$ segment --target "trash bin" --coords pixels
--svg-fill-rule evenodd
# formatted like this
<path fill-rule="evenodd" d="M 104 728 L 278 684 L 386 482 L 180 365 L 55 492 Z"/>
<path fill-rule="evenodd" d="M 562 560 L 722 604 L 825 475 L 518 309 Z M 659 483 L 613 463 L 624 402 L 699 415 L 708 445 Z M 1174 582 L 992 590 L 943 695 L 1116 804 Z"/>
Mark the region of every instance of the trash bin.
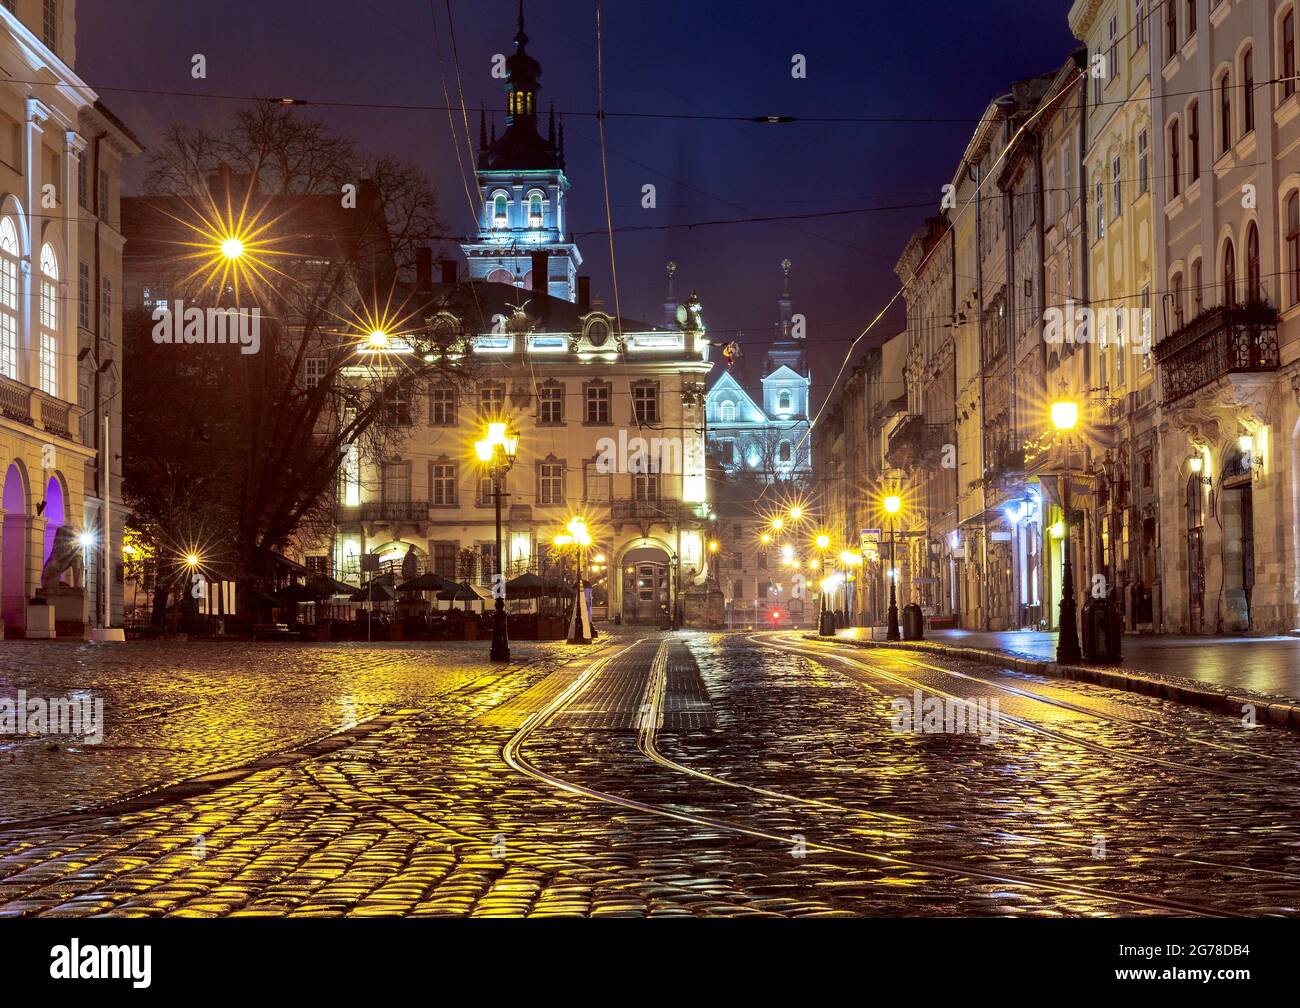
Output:
<path fill-rule="evenodd" d="M 910 603 L 904 606 L 902 614 L 902 635 L 904 640 L 922 640 L 924 636 L 924 617 L 920 605 L 916 603 Z"/>
<path fill-rule="evenodd" d="M 1121 656 L 1121 645 L 1122 621 L 1117 605 L 1107 598 L 1090 598 L 1085 602 L 1082 613 L 1082 633 L 1081 648 L 1084 661 L 1119 663 Z"/>

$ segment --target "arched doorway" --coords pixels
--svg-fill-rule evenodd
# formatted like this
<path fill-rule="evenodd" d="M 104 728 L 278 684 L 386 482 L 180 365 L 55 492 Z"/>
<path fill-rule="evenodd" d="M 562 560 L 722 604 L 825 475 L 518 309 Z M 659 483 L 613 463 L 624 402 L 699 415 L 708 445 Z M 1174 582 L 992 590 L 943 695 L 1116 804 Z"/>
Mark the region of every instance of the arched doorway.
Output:
<path fill-rule="evenodd" d="M 1238 448 L 1229 457 L 1224 465 L 1221 478 L 1223 500 L 1224 570 L 1224 630 L 1243 632 L 1250 630 L 1252 596 L 1255 578 L 1254 564 L 1252 455 Z"/>
<path fill-rule="evenodd" d="M 425 572 L 428 568 L 424 551 L 414 544 L 395 539 L 372 550 L 374 570 L 368 572 L 371 577 L 386 576 L 396 585 L 409 578 L 413 578 Z"/>
<path fill-rule="evenodd" d="M 621 609 L 622 619 L 625 623 L 656 623 L 667 616 L 670 597 L 670 558 L 666 550 L 656 545 L 641 545 L 627 551 L 622 558 L 621 567 L 622 591 Z"/>
<path fill-rule="evenodd" d="M 16 464 L 10 464 L 6 472 L 3 487 L 2 503 L 4 511 L 3 552 L 0 558 L 0 573 L 2 580 L 0 591 L 0 613 L 11 634 L 22 630 L 26 623 L 26 587 L 28 560 L 28 531 L 29 527 L 28 496 L 24 474 Z"/>
<path fill-rule="evenodd" d="M 48 562 L 52 553 L 59 530 L 67 524 L 66 503 L 66 495 L 61 478 L 56 474 L 49 479 L 45 489 L 45 506 L 43 515 L 46 520 L 43 541 L 42 564 Z"/>

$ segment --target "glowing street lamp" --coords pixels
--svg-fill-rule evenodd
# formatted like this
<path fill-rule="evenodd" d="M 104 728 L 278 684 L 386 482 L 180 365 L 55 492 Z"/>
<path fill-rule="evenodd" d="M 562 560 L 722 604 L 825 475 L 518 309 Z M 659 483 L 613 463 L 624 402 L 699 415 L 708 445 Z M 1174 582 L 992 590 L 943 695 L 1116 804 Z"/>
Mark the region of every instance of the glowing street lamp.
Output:
<path fill-rule="evenodd" d="M 1068 523 L 1070 514 L 1070 461 L 1071 447 L 1069 433 L 1078 425 L 1079 413 L 1078 403 L 1070 400 L 1059 400 L 1052 403 L 1050 408 L 1052 424 L 1064 440 L 1065 451 L 1062 476 L 1064 483 L 1061 494 L 1063 510 L 1062 530 L 1063 568 L 1062 596 L 1060 601 L 1057 658 L 1058 663 L 1076 663 L 1082 658 L 1077 625 L 1077 613 Z"/>
<path fill-rule="evenodd" d="M 595 636 L 586 597 L 584 574 L 585 570 L 584 551 L 592 541 L 585 519 L 576 515 L 566 526 L 568 534 L 555 537 L 557 543 L 563 539 L 577 547 L 577 578 L 575 590 L 574 610 L 572 615 L 568 643 L 590 643 Z"/>
<path fill-rule="evenodd" d="M 802 507 L 798 505 L 795 505 L 790 508 L 788 513 L 791 520 L 795 522 L 799 521 L 803 516 L 804 512 Z"/>
<path fill-rule="evenodd" d="M 233 261 L 241 259 L 244 255 L 245 251 L 244 243 L 239 237 L 231 236 L 226 238 L 221 242 L 220 247 L 221 254 L 225 259 Z"/>
<path fill-rule="evenodd" d="M 827 591 L 825 587 L 826 582 L 824 579 L 819 585 L 819 625 L 818 632 L 819 636 L 834 636 L 834 627 L 831 615 L 826 603 Z M 823 556 L 830 546 L 830 536 L 825 533 L 820 533 L 815 538 L 815 545 Z M 822 560 L 815 560 L 810 563 L 810 567 L 817 568 Z"/>
<path fill-rule="evenodd" d="M 476 456 L 492 474 L 495 511 L 496 550 L 493 577 L 492 592 L 495 600 L 490 660 L 494 662 L 509 662 L 510 655 L 505 608 L 505 576 L 502 567 L 502 534 L 501 503 L 503 479 L 516 459 L 519 437 L 509 432 L 504 422 L 492 422 L 487 425 L 485 436 L 474 444 Z"/>
<path fill-rule="evenodd" d="M 826 534 L 819 534 L 816 538 L 815 543 L 818 549 L 824 551 L 828 549 L 830 544 L 830 537 Z"/>
<path fill-rule="evenodd" d="M 772 518 L 770 523 L 773 530 L 780 531 L 784 528 L 784 518 L 777 516 Z"/>
<path fill-rule="evenodd" d="M 897 516 L 901 509 L 901 498 L 896 494 L 891 494 L 884 497 L 882 504 L 884 511 L 889 515 L 890 539 L 890 561 L 889 596 L 887 640 L 896 641 L 901 639 L 899 624 L 897 603 L 896 538 L 896 524 Z"/>

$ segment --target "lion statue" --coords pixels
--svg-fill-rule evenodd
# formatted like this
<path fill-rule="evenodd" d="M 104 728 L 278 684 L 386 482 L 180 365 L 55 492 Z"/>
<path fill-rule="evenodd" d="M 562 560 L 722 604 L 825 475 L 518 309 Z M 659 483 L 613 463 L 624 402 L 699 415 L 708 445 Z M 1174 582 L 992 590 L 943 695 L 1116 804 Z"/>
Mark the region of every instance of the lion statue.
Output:
<path fill-rule="evenodd" d="M 71 585 L 75 587 L 81 584 L 84 574 L 83 551 L 74 534 L 67 526 L 58 526 L 50 555 L 43 568 L 40 581 L 41 590 L 49 590 L 58 586 L 67 572 L 72 571 Z"/>

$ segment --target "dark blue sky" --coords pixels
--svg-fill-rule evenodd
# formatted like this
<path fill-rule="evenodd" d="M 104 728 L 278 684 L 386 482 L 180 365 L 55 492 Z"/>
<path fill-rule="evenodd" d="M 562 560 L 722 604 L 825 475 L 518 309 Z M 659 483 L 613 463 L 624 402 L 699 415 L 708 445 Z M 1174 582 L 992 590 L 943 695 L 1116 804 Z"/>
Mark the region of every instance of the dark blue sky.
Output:
<path fill-rule="evenodd" d="M 793 124 L 777 126 L 675 119 L 606 119 L 610 191 L 616 228 L 937 201 L 986 102 L 1010 81 L 1057 68 L 1075 45 L 1066 25 L 1067 0 L 814 3 L 608 0 L 604 5 L 605 99 L 607 111 L 959 118 L 969 122 L 890 124 Z M 433 12 L 445 54 L 449 48 L 445 0 L 224 0 L 219 4 L 169 0 L 80 0 L 77 70 L 148 145 L 169 121 L 219 126 L 233 102 L 118 92 L 111 87 L 306 97 L 320 100 L 442 105 L 442 70 L 455 95 L 455 68 L 436 54 Z M 776 314 L 780 259 L 791 258 L 796 310 L 806 315 L 817 397 L 824 394 L 850 342 L 898 288 L 892 267 L 907 238 L 931 210 L 908 209 L 814 220 L 615 234 L 623 314 L 659 321 L 666 259 L 677 261 L 679 294 L 697 287 L 711 329 L 747 335 L 747 364 L 756 365 Z M 456 166 L 445 112 L 315 109 L 310 110 L 365 147 L 421 164 L 439 188 L 449 233 L 460 234 L 473 225 Z M 541 102 L 585 113 L 596 108 L 595 5 L 587 0 L 526 0 L 529 52 L 543 64 Z M 503 107 L 500 82 L 490 77 L 492 55 L 512 52 L 516 7 L 514 0 L 452 0 L 465 97 L 470 106 Z M 605 226 L 596 120 L 588 115 L 566 118 L 571 229 L 580 233 Z M 593 235 L 580 240 L 594 292 L 613 302 L 606 238 Z M 207 56 L 207 81 L 189 77 L 193 53 Z M 657 185 L 658 209 L 641 209 L 642 185 Z M 807 79 L 791 78 L 793 54 L 807 58 Z M 882 338 L 902 326 L 898 313 L 877 330 Z"/>

